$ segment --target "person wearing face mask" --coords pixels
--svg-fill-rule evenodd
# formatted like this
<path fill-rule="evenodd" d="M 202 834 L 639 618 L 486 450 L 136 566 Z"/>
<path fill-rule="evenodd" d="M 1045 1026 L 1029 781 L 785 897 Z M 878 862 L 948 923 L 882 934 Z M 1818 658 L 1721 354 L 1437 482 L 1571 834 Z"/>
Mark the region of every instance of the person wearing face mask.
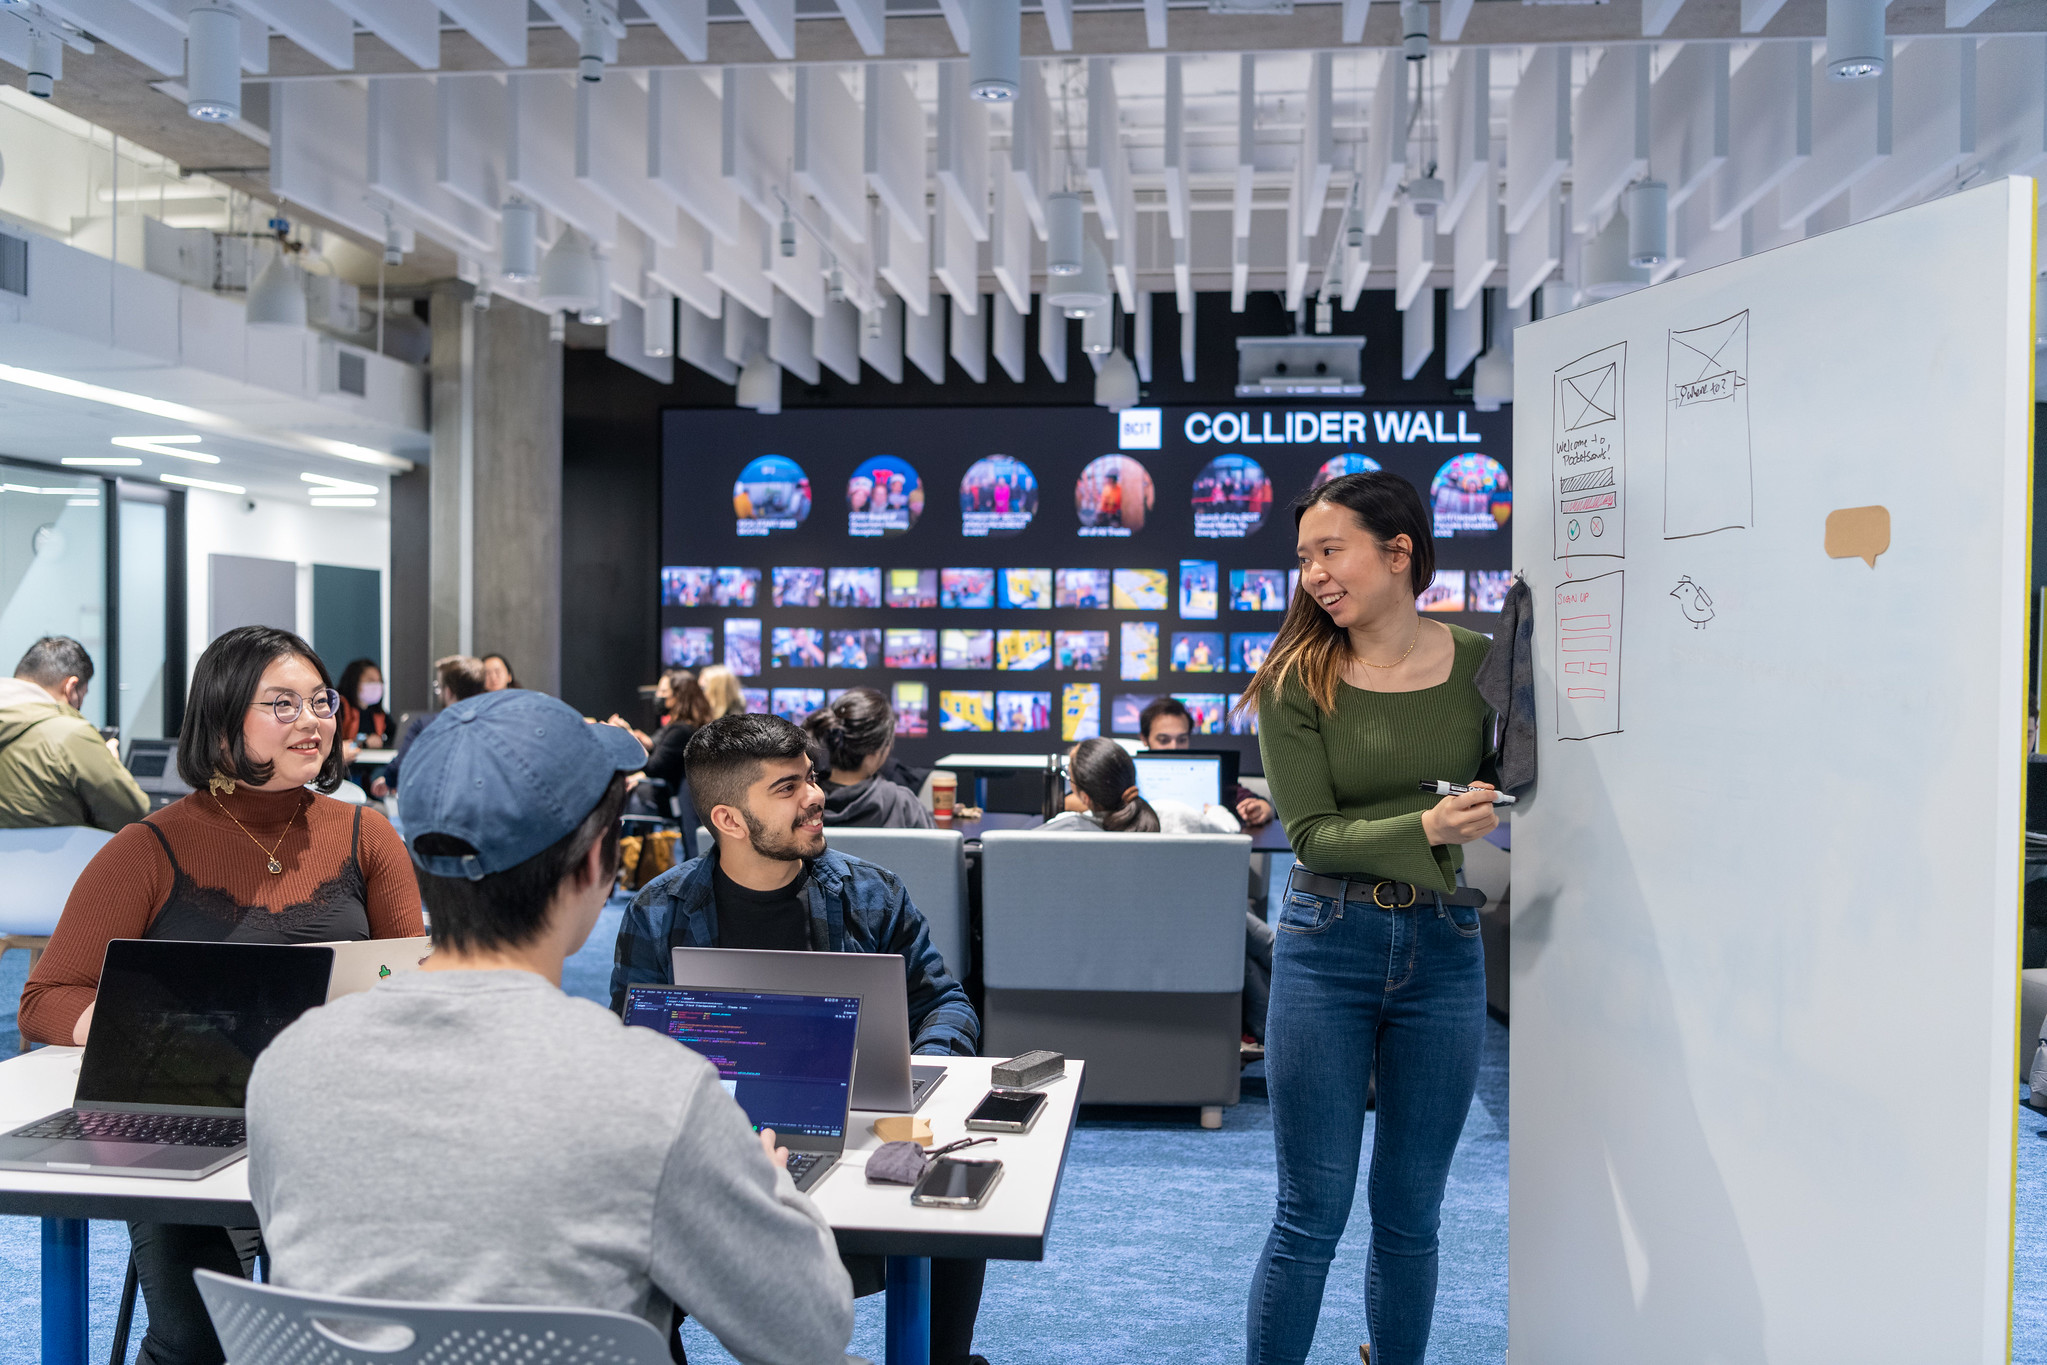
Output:
<path fill-rule="evenodd" d="M 149 799 L 81 711 L 95 667 L 79 642 L 60 636 L 38 639 L 21 658 L 12 678 L 0 680 L 0 828 L 89 826 L 115 832 L 149 813 Z"/>
<path fill-rule="evenodd" d="M 496 652 L 482 656 L 484 691 L 498 691 L 520 688 L 519 684 L 506 657 Z"/>
<path fill-rule="evenodd" d="M 356 748 L 383 749 L 388 747 L 392 730 L 392 722 L 384 706 L 384 685 L 379 666 L 372 659 L 360 658 L 350 662 L 342 671 L 336 688 L 341 694 L 341 708 L 337 733 L 345 743 Z"/>
<path fill-rule="evenodd" d="M 740 713 L 715 719 L 697 731 L 685 751 L 686 778 L 697 812 L 714 838 L 712 851 L 657 876 L 638 893 L 621 920 L 611 981 L 611 1008 L 622 1013 L 628 985 L 672 982 L 672 950 L 678 946 L 894 954 L 903 958 L 912 1049 L 919 1054 L 975 1055 L 979 1034 L 978 1015 L 932 943 L 925 920 L 894 873 L 827 847 L 824 818 L 826 798 L 814 770 L 809 735 L 794 724 L 775 716 Z M 981 1295 L 985 1260 L 932 1260 L 930 1358 L 935 1365 L 967 1365 Z M 879 1258 L 857 1257 L 848 1262 L 859 1295 L 883 1288 Z"/>
<path fill-rule="evenodd" d="M 114 938 L 291 943 L 422 936 L 420 892 L 407 850 L 383 814 L 327 796 L 341 783 L 345 761 L 335 734 L 342 702 L 317 654 L 295 633 L 249 625 L 225 632 L 208 646 L 195 666 L 177 753 L 177 769 L 193 792 L 116 834 L 80 873 L 46 950 L 22 990 L 19 1030 L 30 1041 L 83 1046 L 89 1033 L 107 943 Z M 255 1229 L 131 1223 L 131 1242 L 149 1319 L 137 1365 L 217 1365 L 224 1358 L 192 1278 L 196 1267 L 243 1275 L 255 1252 Z"/>
<path fill-rule="evenodd" d="M 1436 1293 L 1440 1212 L 1452 1158 L 1474 1094 L 1487 1014 L 1478 894 L 1461 888 L 1462 846 L 1494 830 L 1494 715 L 1473 682 L 1491 644 L 1484 636 L 1421 617 L 1415 602 L 1433 580 L 1434 541 L 1429 513 L 1412 484 L 1389 472 L 1341 475 L 1295 502 L 1300 582 L 1270 652 L 1247 686 L 1240 706 L 1256 706 L 1265 775 L 1297 859 L 1276 925 L 1266 1046 L 1280 1200 L 1248 1295 L 1248 1365 L 1299 1365 L 1312 1345 L 1327 1278 L 1355 1196 L 1369 1088 L 1376 1071 L 1377 1109 L 1369 1186 L 1372 1235 L 1364 1282 L 1372 1365 L 1423 1365 Z M 1420 793 L 1420 783 L 1448 780 L 1474 789 L 1442 798 Z"/>

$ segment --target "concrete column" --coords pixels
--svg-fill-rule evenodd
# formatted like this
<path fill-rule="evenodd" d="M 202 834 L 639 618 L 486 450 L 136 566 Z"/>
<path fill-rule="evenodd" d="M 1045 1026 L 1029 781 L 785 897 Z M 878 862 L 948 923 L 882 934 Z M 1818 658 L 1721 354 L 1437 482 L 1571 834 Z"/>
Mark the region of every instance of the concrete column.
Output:
<path fill-rule="evenodd" d="M 503 302 L 473 317 L 473 467 L 472 653 L 495 652 L 506 655 L 523 686 L 560 694 L 563 364 L 561 343 L 550 339 L 547 316 Z"/>
<path fill-rule="evenodd" d="M 425 678 L 433 659 L 469 651 L 472 596 L 470 562 L 474 398 L 472 380 L 474 341 L 473 314 L 465 287 L 452 280 L 436 290 L 429 300 L 431 347 L 429 369 L 432 446 L 429 479 L 430 524 L 427 654 L 416 666 Z M 439 705 L 430 697 L 423 705 Z"/>

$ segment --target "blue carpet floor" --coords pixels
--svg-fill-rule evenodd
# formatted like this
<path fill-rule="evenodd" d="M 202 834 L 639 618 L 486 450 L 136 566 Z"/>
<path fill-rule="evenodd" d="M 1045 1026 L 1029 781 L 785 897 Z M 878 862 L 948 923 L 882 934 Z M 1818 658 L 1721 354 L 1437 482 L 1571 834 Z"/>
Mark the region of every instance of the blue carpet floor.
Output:
<path fill-rule="evenodd" d="M 1227 1111 L 1221 1131 L 1201 1130 L 1192 1111 L 1088 1111 L 1075 1135 L 1046 1262 L 991 1264 L 976 1346 L 997 1365 L 1031 1362 L 1231 1361 L 1242 1355 L 1244 1305 L 1251 1268 L 1269 1225 L 1274 1195 L 1269 1110 L 1254 1068 L 1242 1103 Z M 1440 1295 L 1429 1359 L 1442 1365 L 1498 1365 L 1506 1348 L 1507 1029 L 1492 1024 L 1475 1101 L 1454 1163 L 1444 1213 Z M 2013 1362 L 2047 1365 L 2047 1116 L 2021 1107 Z M 26 1365 L 39 1355 L 39 1225 L 32 1219 L 0 1218 L 0 1363 Z M 1338 1255 L 1312 1360 L 1343 1365 L 1366 1337 L 1361 1287 L 1365 1236 L 1362 1192 L 1353 1226 Z M 106 1361 L 126 1253 L 126 1231 L 120 1223 L 93 1223 L 93 1361 Z M 604 1000 L 619 907 L 615 902 L 564 976 L 570 992 Z M 26 969 L 25 953 L 0 955 L 0 1056 L 16 1048 L 13 1009 Z M 883 1304 L 877 1296 L 860 1302 L 853 1351 L 880 1362 L 883 1356 Z M 690 1327 L 689 1354 L 700 1364 L 730 1360 L 705 1333 Z"/>

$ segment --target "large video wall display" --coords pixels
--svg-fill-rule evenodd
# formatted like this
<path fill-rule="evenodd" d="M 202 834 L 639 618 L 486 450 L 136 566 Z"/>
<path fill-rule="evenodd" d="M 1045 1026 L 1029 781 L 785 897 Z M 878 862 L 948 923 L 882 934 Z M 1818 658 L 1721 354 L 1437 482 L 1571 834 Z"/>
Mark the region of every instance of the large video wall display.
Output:
<path fill-rule="evenodd" d="M 871 685 L 894 700 L 901 756 L 921 766 L 948 752 L 1043 753 L 1098 734 L 1136 737 L 1138 713 L 1158 695 L 1178 696 L 1194 716 L 1200 746 L 1241 748 L 1256 771 L 1255 717 L 1229 713 L 1268 648 L 1296 584 L 1292 499 L 1342 472 L 1382 468 L 1412 481 L 1434 512 L 1438 574 L 1419 604 L 1434 617 L 1490 633 L 1511 579 L 1511 414 L 1447 408 L 1242 407 L 1238 409 L 961 408 L 792 411 L 766 418 L 744 410 L 665 412 L 661 657 L 671 665 L 727 664 L 743 677 L 750 708 L 799 720 L 845 688 Z"/>

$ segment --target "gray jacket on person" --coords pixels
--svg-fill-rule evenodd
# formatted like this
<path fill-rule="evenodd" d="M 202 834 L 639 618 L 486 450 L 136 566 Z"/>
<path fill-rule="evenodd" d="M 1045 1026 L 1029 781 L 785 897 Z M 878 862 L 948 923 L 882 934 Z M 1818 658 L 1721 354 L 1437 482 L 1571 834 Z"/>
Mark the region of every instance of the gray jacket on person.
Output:
<path fill-rule="evenodd" d="M 704 1058 L 650 1029 L 628 1027 L 599 1004 L 567 996 L 536 974 L 506 970 L 409 973 L 306 1013 L 260 1055 L 248 1085 L 249 1187 L 280 1286 L 361 1298 L 589 1307 L 637 1314 L 667 1333 L 674 1304 L 696 1319 L 740 1360 L 768 1365 L 836 1365 L 853 1327 L 851 1285 L 822 1212 L 767 1160 L 747 1119 Z"/>

